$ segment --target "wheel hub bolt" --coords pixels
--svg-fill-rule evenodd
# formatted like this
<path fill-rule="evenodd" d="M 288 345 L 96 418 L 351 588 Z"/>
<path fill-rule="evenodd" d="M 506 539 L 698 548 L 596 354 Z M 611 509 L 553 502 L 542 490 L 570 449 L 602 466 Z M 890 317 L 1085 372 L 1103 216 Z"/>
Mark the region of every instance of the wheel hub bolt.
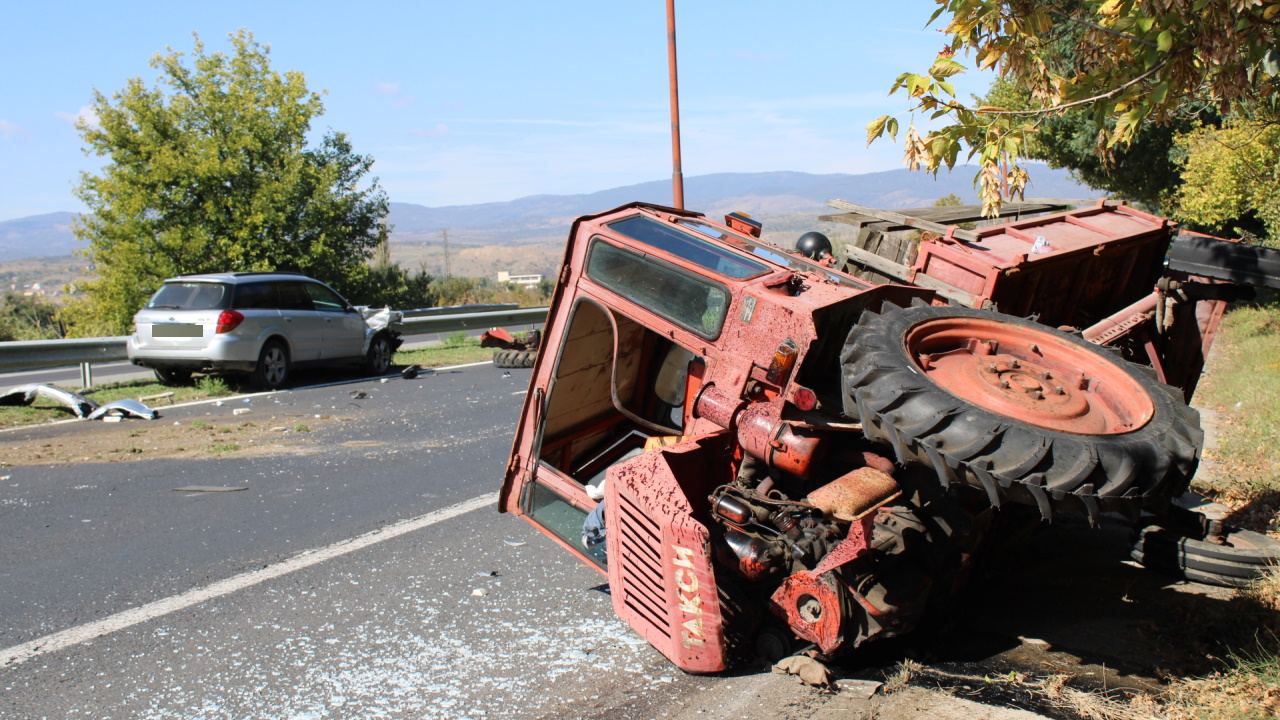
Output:
<path fill-rule="evenodd" d="M 1051 372 L 1046 370 L 1043 374 L 1043 378 L 1047 380 L 1052 379 L 1053 377 Z"/>
<path fill-rule="evenodd" d="M 994 373 L 998 372 L 998 367 L 993 363 L 987 365 L 985 369 L 987 373 Z"/>
<path fill-rule="evenodd" d="M 1055 386 L 1054 390 L 1055 394 L 1060 395 L 1065 395 L 1065 391 L 1063 387 L 1059 386 Z"/>
<path fill-rule="evenodd" d="M 999 385 L 1003 389 L 1009 389 L 1010 387 L 1010 383 L 1006 380 L 1002 380 Z"/>
<path fill-rule="evenodd" d="M 1009 364 L 1011 368 L 1015 368 L 1015 369 L 1020 367 L 1020 365 L 1019 361 L 1015 358 L 1011 359 Z"/>

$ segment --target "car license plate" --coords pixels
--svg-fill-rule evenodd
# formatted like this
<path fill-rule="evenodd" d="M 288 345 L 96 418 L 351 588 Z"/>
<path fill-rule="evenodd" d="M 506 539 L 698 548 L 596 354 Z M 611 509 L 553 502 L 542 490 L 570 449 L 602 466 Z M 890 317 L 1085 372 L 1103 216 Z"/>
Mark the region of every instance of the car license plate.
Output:
<path fill-rule="evenodd" d="M 152 337 L 177 338 L 195 338 L 203 336 L 203 326 L 196 324 L 154 324 L 152 328 Z"/>

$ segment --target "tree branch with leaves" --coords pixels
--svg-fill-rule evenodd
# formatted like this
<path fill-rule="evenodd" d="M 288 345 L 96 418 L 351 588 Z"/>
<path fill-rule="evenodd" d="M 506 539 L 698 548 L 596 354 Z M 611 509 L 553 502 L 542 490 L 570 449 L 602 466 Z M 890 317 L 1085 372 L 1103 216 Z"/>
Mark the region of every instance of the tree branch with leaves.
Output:
<path fill-rule="evenodd" d="M 1085 108 L 1101 129 L 1096 148 L 1099 154 L 1130 142 L 1141 127 L 1185 117 L 1206 102 L 1214 104 L 1222 115 L 1274 112 L 1280 69 L 1280 50 L 1276 49 L 1280 4 L 1253 0 L 941 0 L 928 25 L 945 16 L 947 44 L 925 74 L 904 73 L 895 80 L 889 94 L 904 91 L 912 103 L 907 112 L 950 121 L 922 137 L 911 122 L 905 135 L 904 164 L 935 173 L 944 165 L 951 170 L 963 150 L 981 166 L 976 179 L 986 214 L 995 214 L 1001 203 L 1021 194 L 1029 177 L 1018 161 L 1026 157 L 1027 143 L 1047 119 Z M 978 70 L 986 70 L 1025 89 L 1031 100 L 1026 107 L 1011 108 L 960 101 L 950 78 L 970 69 L 956 58 L 971 57 Z M 896 138 L 899 120 L 885 115 L 867 125 L 868 144 L 885 135 Z"/>

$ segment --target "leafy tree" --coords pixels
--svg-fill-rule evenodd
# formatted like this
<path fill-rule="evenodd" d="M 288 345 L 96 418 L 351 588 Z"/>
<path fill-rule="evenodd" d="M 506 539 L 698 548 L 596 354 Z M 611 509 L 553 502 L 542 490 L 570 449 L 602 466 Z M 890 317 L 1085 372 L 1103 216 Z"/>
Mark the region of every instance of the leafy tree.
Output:
<path fill-rule="evenodd" d="M 19 293 L 10 291 L 5 293 L 0 304 L 0 341 L 57 339 L 65 336 L 65 328 L 59 316 L 59 307 L 53 303 L 36 296 L 25 296 Z"/>
<path fill-rule="evenodd" d="M 953 167 L 962 148 L 979 158 L 980 195 L 987 212 L 993 212 L 1005 198 L 1020 195 L 1029 177 L 1017 160 L 1027 156 L 1028 139 L 1050 119 L 1076 109 L 1088 110 L 1099 132 L 1095 139 L 1098 154 L 1131 142 L 1140 128 L 1189 116 L 1199 102 L 1210 102 L 1221 114 L 1266 112 L 1275 105 L 1280 60 L 1275 27 L 1280 23 L 1280 3 L 1251 0 L 942 0 L 930 22 L 946 14 L 949 42 L 925 74 L 902 73 L 890 91 L 904 90 L 913 104 L 910 110 L 948 118 L 951 123 L 922 137 L 912 123 L 904 135 L 906 165 L 935 172 L 943 165 Z M 955 58 L 958 52 L 972 53 L 978 69 L 988 69 L 1028 89 L 1031 107 L 1006 107 L 961 102 L 949 78 L 968 69 Z M 887 133 L 896 137 L 898 120 L 884 115 L 868 125 L 868 143 Z"/>
<path fill-rule="evenodd" d="M 1222 128 L 1204 126 L 1179 137 L 1177 146 L 1185 152 L 1182 174 L 1183 184 L 1177 189 L 1175 216 L 1205 228 L 1213 233 L 1252 236 L 1266 244 L 1275 245 L 1280 237 L 1280 180 L 1276 168 L 1280 167 L 1280 123 L 1269 120 L 1234 119 Z M 1267 239 L 1255 237 L 1265 233 Z"/>
<path fill-rule="evenodd" d="M 386 237 L 387 198 L 376 179 L 362 183 L 374 160 L 354 153 L 346 134 L 329 130 L 314 147 L 306 143 L 313 119 L 323 114 L 321 96 L 308 90 L 302 72 L 278 73 L 269 68 L 269 47 L 257 43 L 244 29 L 230 36 L 233 54 L 207 53 L 197 35 L 191 57 L 172 50 L 154 56 L 150 64 L 161 72 L 153 88 L 135 76 L 110 99 L 95 89 L 92 106 L 98 123 L 82 121 L 78 127 L 89 153 L 109 160 L 99 174 L 83 173 L 75 194 L 90 208 L 73 229 L 86 241 L 98 278 L 85 284 L 86 299 L 67 308 L 78 334 L 119 334 L 164 278 L 183 273 L 292 269 L 322 279 L 345 291 L 362 281 L 372 249 Z"/>
<path fill-rule="evenodd" d="M 1172 194 L 1181 184 L 1181 163 L 1186 151 L 1177 142 L 1179 136 L 1205 124 L 1216 126 L 1222 122 L 1215 108 L 1203 103 L 1188 105 L 1188 116 L 1176 117 L 1164 124 L 1147 123 L 1141 126 L 1128 143 L 1109 147 L 1099 139 L 1109 137 L 1115 122 L 1109 121 L 1100 126 L 1090 110 L 1079 108 L 1043 118 L 1034 132 L 1027 137 L 1025 154 L 1028 158 L 1045 161 L 1052 168 L 1068 168 L 1076 178 L 1089 186 L 1146 206 L 1155 212 L 1170 213 L 1173 208 L 1170 202 Z M 986 106 L 1030 109 L 1034 104 L 1029 91 L 1007 78 L 997 79 L 980 103 Z"/>

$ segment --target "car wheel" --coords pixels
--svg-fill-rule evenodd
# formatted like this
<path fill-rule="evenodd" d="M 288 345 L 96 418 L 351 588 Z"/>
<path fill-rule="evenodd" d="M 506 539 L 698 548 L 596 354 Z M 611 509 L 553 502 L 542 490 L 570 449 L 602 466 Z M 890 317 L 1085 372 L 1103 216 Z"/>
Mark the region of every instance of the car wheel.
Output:
<path fill-rule="evenodd" d="M 372 338 L 365 360 L 364 368 L 367 373 L 373 375 L 385 374 L 390 366 L 393 353 L 390 341 L 385 334 L 379 333 Z"/>
<path fill-rule="evenodd" d="M 286 347 L 280 340 L 270 340 L 264 345 L 252 375 L 252 383 L 261 388 L 272 390 L 283 386 L 289 376 L 290 369 L 288 352 Z"/>
<path fill-rule="evenodd" d="M 158 381 L 162 384 L 168 386 L 182 386 L 191 383 L 192 372 L 188 370 L 176 369 L 167 369 L 155 368 L 154 373 Z"/>

